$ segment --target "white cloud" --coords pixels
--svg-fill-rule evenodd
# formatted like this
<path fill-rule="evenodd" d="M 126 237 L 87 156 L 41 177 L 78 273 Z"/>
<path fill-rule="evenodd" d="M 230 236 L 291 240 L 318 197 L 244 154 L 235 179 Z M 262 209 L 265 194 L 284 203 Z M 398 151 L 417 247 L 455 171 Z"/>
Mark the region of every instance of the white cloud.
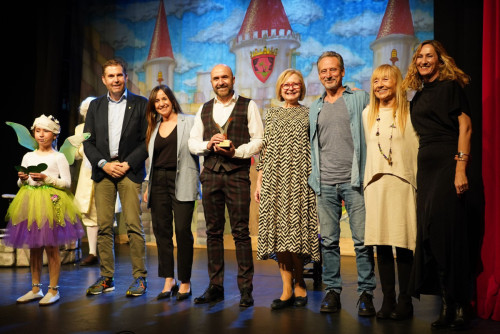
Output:
<path fill-rule="evenodd" d="M 203 30 L 200 30 L 195 36 L 190 38 L 189 40 L 195 42 L 223 43 L 227 43 L 231 40 L 237 35 L 243 21 L 245 15 L 245 11 L 238 9 L 234 9 L 232 13 L 229 16 L 226 21 L 222 22 L 215 22 L 210 26 Z"/>
<path fill-rule="evenodd" d="M 352 75 L 351 74 L 351 79 L 352 79 L 359 82 L 369 81 L 371 78 L 371 76 L 373 71 L 372 67 L 364 67 L 358 72 Z"/>
<path fill-rule="evenodd" d="M 193 78 L 184 80 L 183 83 L 184 84 L 191 87 L 196 87 L 197 85 L 197 78 L 196 76 L 194 77 Z"/>
<path fill-rule="evenodd" d="M 94 22 L 93 26 L 101 35 L 101 37 L 115 49 L 118 50 L 126 47 L 141 48 L 145 47 L 148 44 L 144 41 L 136 38 L 134 31 L 130 29 L 125 25 L 115 20 L 104 19 L 106 20 L 99 20 Z"/>
<path fill-rule="evenodd" d="M 214 2 L 205 0 L 166 0 L 164 4 L 166 15 L 175 15 L 180 20 L 185 12 L 193 12 L 198 15 L 202 15 L 212 10 L 223 10 L 223 6 Z M 119 12 L 119 17 L 128 19 L 133 22 L 146 21 L 156 18 L 158 11 L 159 1 L 151 1 L 149 2 L 136 2 L 125 7 L 123 11 Z"/>
<path fill-rule="evenodd" d="M 323 18 L 323 9 L 312 0 L 283 0 L 283 5 L 286 13 L 291 24 L 300 24 L 306 26 L 315 21 L 319 20 Z"/>
<path fill-rule="evenodd" d="M 365 64 L 365 61 L 359 56 L 344 46 L 337 44 L 333 44 L 323 45 L 318 41 L 311 37 L 306 40 L 301 42 L 301 46 L 297 50 L 300 54 L 300 56 L 305 58 L 312 57 L 318 57 L 325 51 L 329 50 L 334 51 L 342 55 L 346 68 L 349 67 L 361 66 Z"/>
<path fill-rule="evenodd" d="M 186 58 L 186 57 L 179 53 L 174 53 L 174 57 L 176 61 L 175 73 L 176 72 L 181 74 L 186 72 L 196 67 L 201 66 L 201 64 L 192 62 Z"/>
<path fill-rule="evenodd" d="M 137 22 L 146 21 L 153 19 L 157 17 L 159 2 L 157 1 L 151 1 L 149 2 L 137 2 L 126 6 L 123 10 L 118 12 L 119 17 L 122 18 L 127 19 L 133 22 Z"/>
<path fill-rule="evenodd" d="M 365 36 L 376 35 L 380 27 L 381 21 L 382 23 L 383 14 L 378 14 L 368 10 L 359 15 L 354 17 L 348 20 L 344 21 L 339 21 L 332 25 L 328 32 L 334 34 L 345 37 L 360 36 Z"/>
<path fill-rule="evenodd" d="M 136 61 L 131 63 L 129 62 L 127 63 L 129 72 L 143 72 L 144 70 L 144 66 L 143 68 L 144 62 L 143 60 L 136 60 Z"/>
<path fill-rule="evenodd" d="M 181 19 L 184 13 L 189 11 L 193 12 L 197 15 L 202 15 L 210 11 L 215 10 L 221 10 L 225 7 L 213 1 L 201 0 L 169 0 L 165 2 L 166 10 L 166 14 L 169 15 L 174 14 L 177 18 Z"/>
<path fill-rule="evenodd" d="M 414 26 L 415 31 L 433 31 L 434 27 L 434 20 L 430 13 L 417 9 L 412 14 L 412 15 Z"/>

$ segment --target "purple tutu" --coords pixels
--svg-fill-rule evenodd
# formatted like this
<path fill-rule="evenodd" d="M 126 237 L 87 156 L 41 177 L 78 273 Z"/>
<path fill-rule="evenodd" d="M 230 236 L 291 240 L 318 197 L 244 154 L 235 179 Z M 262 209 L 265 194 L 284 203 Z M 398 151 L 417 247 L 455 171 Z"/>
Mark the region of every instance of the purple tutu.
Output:
<path fill-rule="evenodd" d="M 8 223 L 4 243 L 15 248 L 39 248 L 45 246 L 59 246 L 80 239 L 85 233 L 81 221 L 81 216 L 74 203 L 72 194 L 67 191 L 47 186 L 36 187 L 30 186 L 23 186 L 19 191 L 9 207 L 6 217 Z"/>

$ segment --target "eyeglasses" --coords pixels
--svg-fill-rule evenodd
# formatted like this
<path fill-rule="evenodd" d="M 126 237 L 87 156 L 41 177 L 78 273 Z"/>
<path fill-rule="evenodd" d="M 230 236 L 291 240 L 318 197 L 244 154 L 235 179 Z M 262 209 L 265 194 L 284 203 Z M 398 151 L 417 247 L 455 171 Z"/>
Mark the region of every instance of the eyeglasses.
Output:
<path fill-rule="evenodd" d="M 286 90 L 291 89 L 291 88 L 296 89 L 301 87 L 301 83 L 286 83 L 282 85 L 282 88 Z"/>

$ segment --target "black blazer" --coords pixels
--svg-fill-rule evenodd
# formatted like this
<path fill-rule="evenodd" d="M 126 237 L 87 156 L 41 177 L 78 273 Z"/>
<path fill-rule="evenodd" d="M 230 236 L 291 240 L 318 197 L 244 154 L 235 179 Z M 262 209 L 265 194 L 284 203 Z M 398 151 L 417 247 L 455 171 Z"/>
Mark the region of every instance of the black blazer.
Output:
<path fill-rule="evenodd" d="M 127 93 L 127 100 L 119 146 L 118 156 L 118 160 L 122 162 L 127 161 L 131 168 L 126 175 L 132 182 L 140 183 L 144 180 L 145 174 L 145 161 L 148 156 L 147 148 L 145 142 L 145 136 L 147 128 L 147 121 L 145 116 L 145 112 L 148 101 L 144 97 L 133 94 L 129 91 Z M 105 177 L 114 179 L 97 166 L 98 162 L 102 159 L 110 162 L 108 123 L 108 105 L 107 94 L 94 100 L 90 103 L 85 122 L 84 131 L 91 134 L 90 138 L 84 142 L 84 152 L 92 166 L 92 179 L 96 182 L 100 181 Z"/>

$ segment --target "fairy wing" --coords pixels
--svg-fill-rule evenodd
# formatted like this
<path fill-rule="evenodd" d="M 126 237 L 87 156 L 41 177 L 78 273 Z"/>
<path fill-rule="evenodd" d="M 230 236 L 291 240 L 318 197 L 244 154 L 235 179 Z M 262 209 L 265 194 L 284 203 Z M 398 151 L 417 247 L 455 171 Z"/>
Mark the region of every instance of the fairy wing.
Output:
<path fill-rule="evenodd" d="M 11 126 L 14 130 L 17 136 L 19 144 L 31 150 L 34 150 L 38 148 L 38 144 L 34 138 L 31 135 L 28 129 L 23 125 L 17 123 L 11 122 L 6 122 L 7 125 Z"/>
<path fill-rule="evenodd" d="M 78 134 L 71 136 L 67 138 L 66 139 L 61 147 L 60 146 L 59 152 L 64 154 L 70 166 L 74 163 L 76 151 L 81 144 L 90 137 L 90 133 L 81 133 L 83 134 Z"/>

